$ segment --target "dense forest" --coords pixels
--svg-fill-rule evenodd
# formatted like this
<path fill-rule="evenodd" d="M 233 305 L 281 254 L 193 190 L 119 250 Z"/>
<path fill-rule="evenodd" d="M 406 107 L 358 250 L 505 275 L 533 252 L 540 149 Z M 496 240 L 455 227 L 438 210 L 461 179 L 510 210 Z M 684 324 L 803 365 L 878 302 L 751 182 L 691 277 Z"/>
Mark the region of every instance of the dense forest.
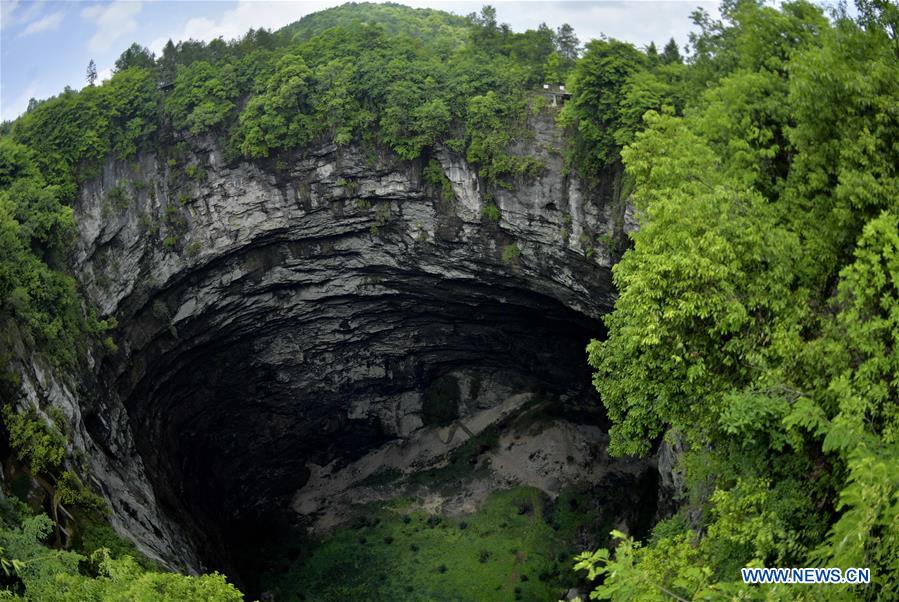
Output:
<path fill-rule="evenodd" d="M 114 353 L 114 324 L 86 305 L 66 261 L 76 232 L 72 207 L 82 183 L 95 176 L 104 157 L 132 158 L 143 149 L 173 148 L 194 137 L 217 137 L 231 162 L 251 161 L 277 173 L 311 145 L 324 142 L 392 152 L 402 160 L 426 160 L 437 145 L 459 152 L 476 168 L 487 192 L 539 174 L 540 163 L 509 151 L 547 82 L 564 82 L 573 95 L 557 117 L 570 136 L 565 160 L 590 191 L 612 177 L 618 201 L 633 206 L 640 225 L 622 242 L 614 276 L 620 297 L 606 320 L 608 336 L 587 349 L 597 388 L 612 423 L 610 453 L 647 456 L 663 444 L 676 451 L 680 494 L 676 513 L 658 523 L 644 542 L 620 534 L 611 549 L 589 550 L 571 562 L 594 586 L 593 598 L 618 600 L 803 599 L 899 599 L 899 8 L 887 0 L 866 0 L 829 12 L 802 0 L 771 7 L 752 0 L 725 0 L 719 21 L 700 10 L 694 13 L 695 30 L 686 49 L 665 41 L 642 48 L 611 38 L 580 43 L 569 25 L 514 32 L 488 7 L 468 17 L 390 4 L 352 4 L 314 14 L 278 31 L 255 30 L 238 40 L 169 42 L 158 57 L 136 44 L 121 54 L 111 80 L 34 103 L 22 117 L 0 127 L 0 360 L 6 363 L 14 331 L 63 369 L 78 370 L 85 349 Z M 0 598 L 40 600 L 243 599 L 222 575 L 183 576 L 155 567 L 104 523 L 105 505 L 65 456 L 66 431 L 9 408 L 18 386 L 14 372 L 0 373 L 4 428 L 13 454 L 91 525 L 71 549 L 57 549 L 53 520 L 12 495 L 2 499 Z M 871 567 L 868 586 L 745 586 L 739 568 L 764 566 Z"/>

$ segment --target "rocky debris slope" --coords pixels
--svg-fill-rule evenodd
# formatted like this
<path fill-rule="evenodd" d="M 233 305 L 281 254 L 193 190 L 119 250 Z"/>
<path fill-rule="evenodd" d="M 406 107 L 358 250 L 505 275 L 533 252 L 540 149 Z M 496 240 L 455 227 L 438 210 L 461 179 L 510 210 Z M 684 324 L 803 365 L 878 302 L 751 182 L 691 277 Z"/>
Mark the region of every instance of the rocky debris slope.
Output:
<path fill-rule="evenodd" d="M 304 523 L 311 532 L 323 533 L 351 519 L 367 504 L 405 499 L 430 513 L 456 515 L 476 512 L 491 492 L 522 486 L 534 487 L 554 499 L 566 488 L 588 489 L 603 484 L 611 474 L 635 482 L 654 467 L 644 460 L 610 459 L 605 452 L 609 437 L 599 427 L 548 414 L 547 409 L 565 404 L 562 400 L 541 401 L 532 394 L 515 394 L 494 406 L 476 411 L 447 425 L 422 428 L 409 438 L 391 441 L 351 463 L 341 464 L 336 460 L 325 466 L 313 466 L 310 480 L 293 498 L 293 508 L 308 520 Z"/>

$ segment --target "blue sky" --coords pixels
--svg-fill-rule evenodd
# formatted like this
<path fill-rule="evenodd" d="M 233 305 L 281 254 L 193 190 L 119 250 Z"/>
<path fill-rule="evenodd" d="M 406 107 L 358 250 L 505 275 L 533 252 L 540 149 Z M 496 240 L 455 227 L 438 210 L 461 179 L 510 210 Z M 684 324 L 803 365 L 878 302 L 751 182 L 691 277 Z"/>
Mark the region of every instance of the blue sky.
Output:
<path fill-rule="evenodd" d="M 220 36 L 227 40 L 239 37 L 249 29 L 263 27 L 275 29 L 297 20 L 306 14 L 344 3 L 339 1 L 207 0 L 167 0 L 100 2 L 21 0 L 0 0 L 0 121 L 14 118 L 23 113 L 31 97 L 42 99 L 57 94 L 67 85 L 79 90 L 84 84 L 88 61 L 94 58 L 101 79 L 108 77 L 115 60 L 132 42 L 137 42 L 158 53 L 169 37 L 175 41 L 193 38 L 207 41 Z M 644 46 L 652 41 L 663 44 L 672 36 L 683 46 L 691 29 L 689 14 L 699 5 L 716 15 L 718 2 L 706 0 L 610 0 L 553 2 L 501 1 L 409 1 L 402 4 L 419 7 L 426 6 L 461 14 L 478 11 L 482 4 L 490 3 L 496 6 L 499 20 L 508 23 L 518 32 L 545 22 L 553 28 L 566 22 L 572 24 L 582 42 L 604 34 Z"/>

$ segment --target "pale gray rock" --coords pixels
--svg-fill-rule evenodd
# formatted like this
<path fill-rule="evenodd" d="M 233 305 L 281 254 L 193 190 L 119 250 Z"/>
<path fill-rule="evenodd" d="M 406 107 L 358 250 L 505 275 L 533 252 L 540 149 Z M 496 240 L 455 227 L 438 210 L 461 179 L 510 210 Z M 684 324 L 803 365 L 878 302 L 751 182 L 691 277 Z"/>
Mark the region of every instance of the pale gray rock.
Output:
<path fill-rule="evenodd" d="M 491 191 L 501 214 L 497 224 L 482 216 L 488 194 L 474 167 L 446 147 L 432 153 L 451 184 L 454 199 L 444 199 L 421 178 L 424 161 L 404 162 L 385 151 L 325 145 L 265 167 L 247 162 L 227 163 L 214 138 L 189 139 L 186 161 L 206 177 L 188 177 L 183 160 L 173 164 L 162 150 L 125 161 L 107 160 L 99 176 L 83 185 L 75 210 L 79 233 L 73 263 L 81 287 L 102 316 L 116 317 L 118 354 L 84 358 L 77 375 L 59 375 L 23 346 L 18 352 L 26 405 L 59 407 L 73 424 L 72 452 L 82 452 L 113 511 L 113 525 L 148 555 L 174 567 L 198 570 L 210 555 L 227 564 L 226 541 L 259 514 L 284 506 L 309 477 L 309 467 L 351 462 L 384 441 L 414 437 L 426 420 L 423 400 L 434 394 L 467 416 L 519 393 L 591 394 L 583 345 L 603 332 L 599 318 L 613 306 L 612 251 L 597 241 L 621 235 L 610 200 L 591 193 L 562 165 L 563 138 L 548 114 L 533 123 L 534 136 L 514 151 L 533 154 L 545 164 L 539 176 Z M 116 207 L 109 194 L 119 186 L 129 201 Z M 434 390 L 439 377 L 452 378 L 456 388 Z"/>

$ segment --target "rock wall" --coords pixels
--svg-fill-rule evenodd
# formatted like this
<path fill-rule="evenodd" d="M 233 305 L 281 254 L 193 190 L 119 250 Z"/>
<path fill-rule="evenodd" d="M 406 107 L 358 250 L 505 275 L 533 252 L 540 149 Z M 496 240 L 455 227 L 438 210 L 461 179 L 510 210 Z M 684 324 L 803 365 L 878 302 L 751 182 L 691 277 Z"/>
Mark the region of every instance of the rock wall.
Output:
<path fill-rule="evenodd" d="M 535 119 L 532 136 L 517 151 L 536 155 L 546 166 L 539 177 L 488 191 L 465 159 L 442 147 L 421 161 L 405 162 L 379 149 L 324 146 L 264 166 L 226 161 L 214 139 L 196 139 L 128 161 L 107 161 L 100 176 L 83 187 L 76 209 L 78 240 L 73 262 L 84 291 L 104 316 L 116 316 L 118 354 L 85 364 L 83 376 L 63 382 L 21 349 L 28 397 L 62 407 L 75 425 L 74 446 L 88 453 L 92 472 L 113 506 L 116 528 L 134 539 L 145 553 L 176 566 L 199 569 L 211 550 L 225 548 L 229 530 L 286 502 L 309 478 L 309 463 L 349 462 L 385 440 L 408 437 L 430 419 L 422 407 L 424 399 L 462 414 L 518 391 L 571 391 L 590 386 L 582 351 L 587 340 L 602 333 L 598 319 L 613 303 L 609 251 L 599 241 L 612 238 L 611 208 L 585 197 L 578 181 L 563 169 L 561 134 L 548 113 Z M 437 160 L 453 191 L 451 196 L 422 177 L 423 166 Z M 500 209 L 498 221 L 483 214 L 490 201 Z"/>

